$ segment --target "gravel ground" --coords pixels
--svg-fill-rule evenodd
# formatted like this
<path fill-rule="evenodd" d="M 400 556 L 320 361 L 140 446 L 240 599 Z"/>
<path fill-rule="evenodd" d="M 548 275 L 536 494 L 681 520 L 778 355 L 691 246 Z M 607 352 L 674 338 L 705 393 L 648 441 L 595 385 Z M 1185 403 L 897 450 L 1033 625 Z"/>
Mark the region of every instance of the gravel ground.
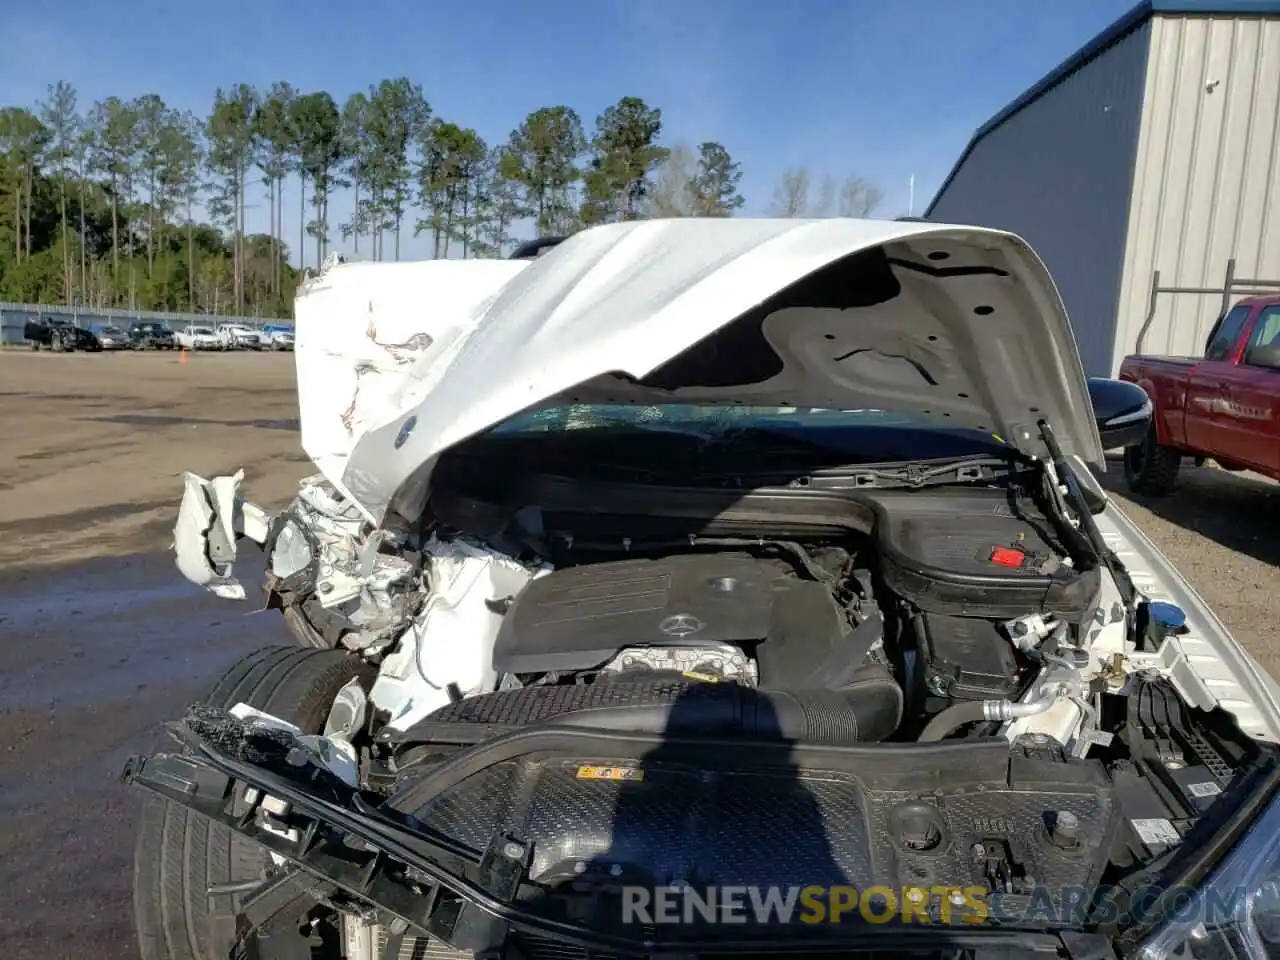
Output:
<path fill-rule="evenodd" d="M 45 960 L 91 956 L 101 960 L 136 957 L 130 902 L 131 864 L 137 797 L 115 779 L 129 753 L 150 748 L 160 723 L 175 716 L 242 653 L 267 643 L 289 642 L 278 614 L 247 617 L 255 602 L 238 606 L 214 599 L 180 580 L 166 553 L 185 468 L 207 475 L 247 467 L 246 492 L 268 505 L 283 505 L 311 466 L 298 445 L 292 359 L 287 355 L 195 355 L 184 365 L 171 355 L 52 356 L 0 351 L 0 412 L 4 417 L 0 462 L 0 729 L 0 891 L 0 930 L 6 934 L 6 957 Z M 1135 500 L 1124 493 L 1117 463 L 1105 481 L 1119 502 L 1180 569 L 1241 640 L 1274 673 L 1280 672 L 1280 646 L 1274 636 L 1280 556 L 1280 491 L 1269 481 L 1210 468 L 1188 469 L 1178 492 L 1168 498 Z M 251 581 L 256 555 L 245 558 Z"/>

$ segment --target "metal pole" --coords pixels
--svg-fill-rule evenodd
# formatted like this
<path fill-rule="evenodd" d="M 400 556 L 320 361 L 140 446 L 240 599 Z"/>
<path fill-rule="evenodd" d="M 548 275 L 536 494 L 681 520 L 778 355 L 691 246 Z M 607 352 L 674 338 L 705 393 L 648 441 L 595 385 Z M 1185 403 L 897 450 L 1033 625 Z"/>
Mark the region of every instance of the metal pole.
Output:
<path fill-rule="evenodd" d="M 1236 259 L 1233 257 L 1228 260 L 1219 316 L 1224 316 L 1230 307 L 1233 291 L 1236 267 Z"/>
<path fill-rule="evenodd" d="M 1145 337 L 1154 318 L 1159 290 L 1160 270 L 1155 270 L 1152 275 L 1152 279 L 1149 297 L 1149 305 L 1147 314 L 1141 327 L 1135 343 L 1135 353 L 1142 354 Z"/>

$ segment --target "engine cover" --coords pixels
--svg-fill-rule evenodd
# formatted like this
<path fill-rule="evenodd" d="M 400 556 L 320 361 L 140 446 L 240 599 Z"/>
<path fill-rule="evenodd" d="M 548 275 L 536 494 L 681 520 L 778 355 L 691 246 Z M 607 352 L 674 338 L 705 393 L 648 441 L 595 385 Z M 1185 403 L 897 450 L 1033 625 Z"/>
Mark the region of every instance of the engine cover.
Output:
<path fill-rule="evenodd" d="M 797 578 L 788 562 L 725 552 L 675 555 L 657 560 L 637 559 L 566 568 L 532 582 L 509 606 L 494 647 L 494 667 L 497 672 L 518 674 L 599 669 L 626 647 L 736 647 L 750 650 L 770 635 L 781 610 L 799 606 L 786 600 L 789 594 L 818 590 L 817 603 L 804 603 L 810 634 L 824 647 L 831 634 L 840 635 L 839 615 L 824 586 Z"/>
<path fill-rule="evenodd" d="M 429 778 L 408 776 L 386 805 L 461 843 L 483 851 L 515 835 L 533 852 L 527 871 L 545 902 L 545 887 L 569 889 L 571 884 L 741 886 L 774 889 L 811 885 L 951 886 L 977 884 L 999 891 L 1007 908 L 1047 895 L 1052 902 L 1096 881 L 1106 860 L 1115 804 L 1107 774 L 1096 761 L 1069 763 L 1014 755 L 998 740 L 933 751 L 926 757 L 899 750 L 824 751 L 808 745 L 747 743 L 681 752 L 658 741 L 637 759 L 633 742 L 612 750 L 594 743 L 591 754 L 577 757 L 540 749 L 536 757 L 507 758 L 438 791 Z M 1079 823 L 1079 843 L 1068 849 L 1052 841 L 1051 826 L 1067 812 Z"/>

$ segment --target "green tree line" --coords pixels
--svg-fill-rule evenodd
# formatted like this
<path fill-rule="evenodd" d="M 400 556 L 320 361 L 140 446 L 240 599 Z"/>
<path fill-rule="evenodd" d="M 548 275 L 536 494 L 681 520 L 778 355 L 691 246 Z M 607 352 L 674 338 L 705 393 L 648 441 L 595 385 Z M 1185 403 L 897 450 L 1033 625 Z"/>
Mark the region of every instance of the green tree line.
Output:
<path fill-rule="evenodd" d="M 60 81 L 36 105 L 0 107 L 0 300 L 266 316 L 289 316 L 301 264 L 322 262 L 335 236 L 363 259 L 399 259 L 405 236 L 427 236 L 434 257 L 500 257 L 510 252 L 522 234 L 563 235 L 591 225 L 654 216 L 731 216 L 743 206 L 741 165 L 720 142 L 665 146 L 661 110 L 636 97 L 624 97 L 601 112 L 590 129 L 575 109 L 562 105 L 535 109 L 500 143 L 488 144 L 477 131 L 435 114 L 420 85 L 396 77 L 351 95 L 340 105 L 328 92 L 303 92 L 282 81 L 262 90 L 243 83 L 216 91 L 207 117 L 172 108 L 155 93 L 128 100 L 111 96 L 81 108 L 75 88 Z M 824 180 L 817 203 L 808 202 L 808 172 L 788 169 L 779 184 L 770 213 L 785 216 L 868 215 L 880 199 L 877 191 L 853 177 L 841 187 Z M 248 233 L 246 213 L 266 203 L 268 233 Z M 286 202 L 299 215 L 294 258 L 283 227 Z M 349 199 L 347 219 L 337 222 L 330 202 L 343 191 Z"/>

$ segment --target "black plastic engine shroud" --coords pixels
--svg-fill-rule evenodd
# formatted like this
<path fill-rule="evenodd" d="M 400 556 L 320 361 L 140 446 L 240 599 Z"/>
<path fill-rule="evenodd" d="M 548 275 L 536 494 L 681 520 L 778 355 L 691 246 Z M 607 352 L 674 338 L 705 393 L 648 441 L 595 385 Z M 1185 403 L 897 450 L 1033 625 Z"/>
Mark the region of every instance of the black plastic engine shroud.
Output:
<path fill-rule="evenodd" d="M 510 603 L 495 643 L 493 665 L 498 673 L 533 674 L 551 671 L 581 671 L 599 668 L 624 647 L 729 645 L 759 654 L 763 684 L 774 687 L 810 684 L 815 671 L 829 679 L 849 663 L 852 629 L 836 605 L 826 584 L 797 575 L 793 560 L 726 551 L 680 553 L 657 559 L 631 559 L 566 568 L 532 582 Z"/>
<path fill-rule="evenodd" d="M 409 778 L 387 804 L 471 849 L 487 850 L 496 837 L 515 838 L 533 851 L 528 878 L 546 890 L 593 880 L 661 887 L 685 881 L 693 885 L 783 887 L 790 885 L 990 886 L 994 864 L 1014 895 L 1033 886 L 1052 895 L 1098 882 L 1112 833 L 1113 792 L 1100 765 L 1011 755 L 1004 741 L 969 742 L 963 750 L 906 744 L 893 751 L 792 746 L 784 743 L 683 743 L 667 738 L 646 749 L 636 742 L 630 749 L 578 730 L 583 747 L 512 756 L 471 773 L 442 791 L 428 770 Z M 1079 844 L 1068 849 L 1053 840 L 1053 826 L 1064 811 L 1077 817 Z"/>

